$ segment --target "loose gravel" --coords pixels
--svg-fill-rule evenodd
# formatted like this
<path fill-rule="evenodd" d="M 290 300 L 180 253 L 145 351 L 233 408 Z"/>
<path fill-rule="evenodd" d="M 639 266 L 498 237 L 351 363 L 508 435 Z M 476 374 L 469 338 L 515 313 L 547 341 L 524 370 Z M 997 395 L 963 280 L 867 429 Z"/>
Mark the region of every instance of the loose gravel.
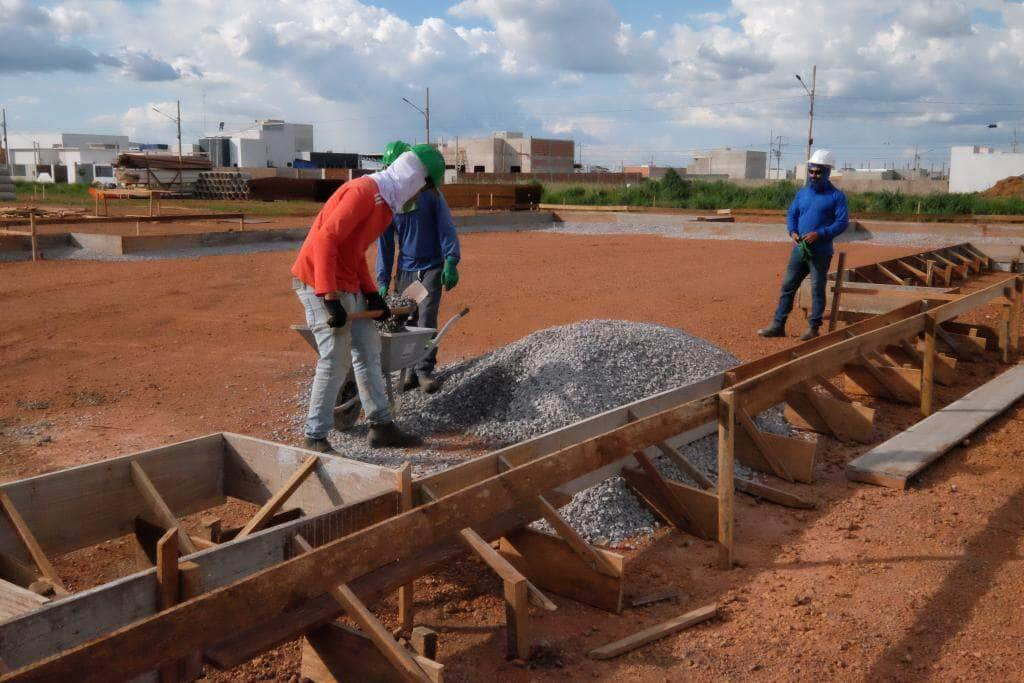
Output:
<path fill-rule="evenodd" d="M 425 437 L 428 449 L 414 454 L 398 449 L 369 449 L 366 443 L 367 426 L 363 422 L 348 432 L 331 434 L 331 442 L 346 457 L 391 467 L 410 461 L 417 476 L 447 468 L 466 459 L 447 450 L 430 450 L 444 435 L 461 434 L 479 447 L 496 448 L 513 444 L 666 390 L 700 381 L 736 365 L 737 359 L 724 350 L 685 332 L 656 324 L 603 320 L 594 320 L 543 330 L 486 354 L 446 366 L 436 373 L 442 389 L 433 396 L 414 391 L 401 395 L 400 428 Z M 660 523 L 630 491 L 620 477 L 614 477 L 577 495 L 562 510 L 569 523 L 591 542 L 614 545 L 652 531 Z M 683 446 L 680 450 L 713 478 L 717 469 L 717 438 L 714 434 Z M 755 418 L 765 430 L 782 434 L 791 433 L 779 409 L 773 409 Z M 661 457 L 654 461 L 668 477 L 691 484 L 670 462 Z M 736 463 L 737 476 L 757 478 L 757 474 Z M 295 430 L 300 433 L 305 412 L 296 413 Z"/>

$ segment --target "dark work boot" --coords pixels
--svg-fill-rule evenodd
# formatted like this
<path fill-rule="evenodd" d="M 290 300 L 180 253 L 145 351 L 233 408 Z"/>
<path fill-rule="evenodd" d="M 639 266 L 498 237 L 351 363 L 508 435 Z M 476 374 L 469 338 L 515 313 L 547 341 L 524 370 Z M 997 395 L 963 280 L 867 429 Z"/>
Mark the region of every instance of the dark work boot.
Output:
<path fill-rule="evenodd" d="M 769 327 L 758 330 L 758 335 L 768 338 L 781 337 L 786 336 L 785 331 L 784 324 L 780 324 L 774 321 Z"/>
<path fill-rule="evenodd" d="M 303 448 L 321 453 L 338 455 L 338 453 L 332 446 L 326 438 L 316 438 L 304 437 Z"/>
<path fill-rule="evenodd" d="M 801 341 L 808 341 L 819 336 L 819 326 L 809 326 L 805 332 L 800 338 Z"/>
<path fill-rule="evenodd" d="M 368 443 L 371 448 L 391 447 L 396 448 L 409 448 L 421 446 L 424 442 L 420 437 L 401 431 L 393 422 L 371 425 L 368 436 Z"/>
<path fill-rule="evenodd" d="M 416 374 L 412 370 L 406 371 L 404 376 L 405 378 L 402 387 L 403 391 L 409 391 L 417 388 L 418 384 L 417 378 Z"/>
<path fill-rule="evenodd" d="M 439 383 L 429 374 L 420 374 L 418 377 L 418 384 L 421 391 L 428 394 L 435 393 L 439 388 Z"/>

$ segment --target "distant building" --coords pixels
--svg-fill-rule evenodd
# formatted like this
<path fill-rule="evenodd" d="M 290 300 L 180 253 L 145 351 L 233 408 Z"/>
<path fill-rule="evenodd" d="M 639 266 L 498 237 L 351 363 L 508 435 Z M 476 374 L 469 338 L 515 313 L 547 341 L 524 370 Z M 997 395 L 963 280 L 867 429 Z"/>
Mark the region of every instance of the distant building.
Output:
<path fill-rule="evenodd" d="M 1024 153 L 1017 153 L 998 151 L 990 147 L 974 146 L 956 146 L 951 148 L 949 179 L 949 192 L 979 192 L 989 189 L 1000 180 L 1012 176 L 1024 175 Z"/>
<path fill-rule="evenodd" d="M 722 177 L 732 179 L 762 179 L 766 177 L 767 159 L 767 153 L 759 151 L 739 150 L 734 150 L 730 148 L 714 149 L 705 154 L 694 157 L 694 162 L 687 167 L 687 174 L 693 176 L 707 176 Z"/>
<path fill-rule="evenodd" d="M 624 166 L 623 173 L 630 174 L 637 174 L 646 179 L 655 180 L 661 180 L 669 169 L 673 168 L 679 176 L 684 176 L 687 172 L 686 167 L 664 167 L 647 164 L 646 165 L 628 166 Z"/>
<path fill-rule="evenodd" d="M 520 132 L 496 132 L 491 138 L 472 138 L 443 141 L 437 145 L 449 169 L 458 169 L 459 173 L 574 173 L 575 146 L 573 140 L 526 137 Z"/>
<path fill-rule="evenodd" d="M 209 156 L 214 167 L 291 168 L 297 159 L 309 160 L 308 155 L 313 152 L 314 136 L 312 124 L 292 124 L 281 120 L 269 119 L 256 122 L 252 128 L 232 136 L 212 136 L 199 139 L 199 145 Z"/>
<path fill-rule="evenodd" d="M 17 180 L 38 181 L 41 175 L 44 180 L 59 183 L 81 183 L 88 184 L 97 181 L 107 183 L 114 183 L 113 163 L 119 153 L 130 150 L 129 136 L 64 133 L 54 135 L 27 136 L 23 135 L 12 135 L 10 145 L 12 177 Z"/>

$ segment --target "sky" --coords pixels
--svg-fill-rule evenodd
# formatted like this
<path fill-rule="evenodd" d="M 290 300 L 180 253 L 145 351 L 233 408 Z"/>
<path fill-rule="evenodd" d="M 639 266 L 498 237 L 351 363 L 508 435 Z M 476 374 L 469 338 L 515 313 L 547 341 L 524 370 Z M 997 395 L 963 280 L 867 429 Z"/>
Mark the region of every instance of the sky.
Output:
<path fill-rule="evenodd" d="M 1017 0 L 829 0 L 630 0 L 400 0 L 372 2 L 353 0 L 0 0 L 0 105 L 5 106 L 12 143 L 58 132 L 120 133 L 138 142 L 174 142 L 174 123 L 154 108 L 172 116 L 180 99 L 185 145 L 208 133 L 243 131 L 264 117 L 314 124 L 317 150 L 377 152 L 391 139 L 424 140 L 424 117 L 402 99 L 423 105 L 424 88 L 430 87 L 431 138 L 477 137 L 508 129 L 537 137 L 573 137 L 581 162 L 614 168 L 633 163 L 687 165 L 695 154 L 714 147 L 764 150 L 781 135 L 782 166 L 792 166 L 803 158 L 807 135 L 809 97 L 797 74 L 810 86 L 813 65 L 817 65 L 814 146 L 834 149 L 840 162 L 857 167 L 905 166 L 917 159 L 925 167 L 948 164 L 950 145 L 975 144 L 1011 149 L 1018 124 L 1024 144 L 1024 4 Z"/>

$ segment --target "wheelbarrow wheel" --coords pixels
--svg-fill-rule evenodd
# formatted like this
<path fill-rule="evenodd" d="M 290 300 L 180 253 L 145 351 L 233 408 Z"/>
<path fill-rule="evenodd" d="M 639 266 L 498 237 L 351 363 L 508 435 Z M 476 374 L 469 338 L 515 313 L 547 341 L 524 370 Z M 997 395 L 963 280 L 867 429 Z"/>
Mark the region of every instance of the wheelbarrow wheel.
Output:
<path fill-rule="evenodd" d="M 358 420 L 361 410 L 361 405 L 358 399 L 358 393 L 357 386 L 354 380 L 350 377 L 343 386 L 336 400 L 336 406 L 341 406 L 351 401 L 351 404 L 345 410 L 336 410 L 334 414 L 334 426 L 337 431 L 347 431 L 353 427 Z"/>

